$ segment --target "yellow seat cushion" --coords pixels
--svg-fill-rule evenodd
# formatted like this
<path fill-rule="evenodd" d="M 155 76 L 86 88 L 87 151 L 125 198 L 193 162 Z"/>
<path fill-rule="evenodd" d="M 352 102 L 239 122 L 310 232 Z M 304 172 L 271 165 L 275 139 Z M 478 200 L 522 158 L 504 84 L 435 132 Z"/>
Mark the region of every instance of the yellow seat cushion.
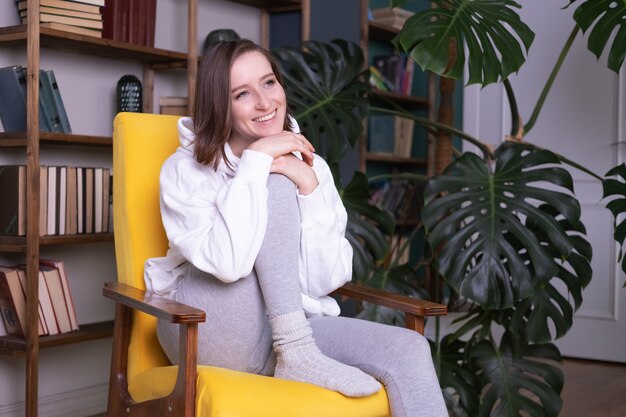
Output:
<path fill-rule="evenodd" d="M 389 417 L 390 413 L 386 394 L 384 389 L 372 396 L 358 399 L 346 397 L 341 394 L 314 385 L 208 366 L 198 366 L 196 417 L 341 417 Z M 143 372 L 129 382 L 129 391 L 135 401 L 142 401 L 165 396 L 173 390 L 178 370 L 178 366 L 157 367 Z"/>

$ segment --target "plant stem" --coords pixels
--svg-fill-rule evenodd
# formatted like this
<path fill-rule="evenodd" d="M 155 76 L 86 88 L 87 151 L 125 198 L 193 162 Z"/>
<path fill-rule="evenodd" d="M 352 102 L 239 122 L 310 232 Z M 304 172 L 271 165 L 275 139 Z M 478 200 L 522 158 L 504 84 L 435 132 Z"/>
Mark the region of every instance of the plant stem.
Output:
<path fill-rule="evenodd" d="M 511 112 L 511 131 L 510 135 L 515 138 L 517 137 L 520 127 L 519 109 L 518 108 L 513 89 L 508 78 L 503 81 L 509 104 Z"/>
<path fill-rule="evenodd" d="M 531 116 L 525 126 L 525 133 L 531 130 L 535 123 L 546 99 L 549 92 L 560 69 L 580 29 L 576 24 L 565 44 L 549 77 L 539 98 Z"/>
<path fill-rule="evenodd" d="M 371 105 L 370 110 L 382 113 L 390 114 L 412 119 L 422 126 L 446 131 L 460 138 L 469 142 L 478 147 L 486 158 L 493 160 L 494 156 L 492 151 L 488 146 L 478 139 L 458 129 L 426 118 L 414 115 L 404 110 L 396 110 L 372 106 Z"/>

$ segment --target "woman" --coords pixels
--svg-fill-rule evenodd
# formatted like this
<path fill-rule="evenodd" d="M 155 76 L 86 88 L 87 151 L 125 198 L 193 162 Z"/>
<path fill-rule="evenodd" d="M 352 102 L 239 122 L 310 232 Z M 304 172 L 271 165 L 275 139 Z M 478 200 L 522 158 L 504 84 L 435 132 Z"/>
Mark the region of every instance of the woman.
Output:
<path fill-rule="evenodd" d="M 164 164 L 161 173 L 161 212 L 170 247 L 166 257 L 148 260 L 145 271 L 146 285 L 151 290 L 207 312 L 207 322 L 199 326 L 199 363 L 311 383 L 354 397 L 369 396 L 380 389 L 379 379 L 386 387 L 393 416 L 447 416 L 426 340 L 421 335 L 408 330 L 339 316 L 339 305 L 327 294 L 351 279 L 352 249 L 345 236 L 347 217 L 327 165 L 288 117 L 286 98 L 279 69 L 269 53 L 249 40 L 216 42 L 209 50 L 199 67 L 194 117 L 179 119 L 180 147 Z M 159 322 L 158 337 L 172 363 L 178 359 L 178 331 L 175 325 Z"/>

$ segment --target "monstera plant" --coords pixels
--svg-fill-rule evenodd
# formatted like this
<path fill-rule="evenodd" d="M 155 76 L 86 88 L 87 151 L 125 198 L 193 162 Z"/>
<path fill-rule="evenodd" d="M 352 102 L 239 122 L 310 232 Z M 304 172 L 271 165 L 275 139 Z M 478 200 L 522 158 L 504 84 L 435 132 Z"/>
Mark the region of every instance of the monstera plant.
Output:
<path fill-rule="evenodd" d="M 450 291 L 470 300 L 472 307 L 457 322 L 457 330 L 432 341 L 435 362 L 448 407 L 453 416 L 558 416 L 564 376 L 557 365 L 561 355 L 552 341 L 564 335 L 572 326 L 574 311 L 581 305 L 583 289 L 590 283 L 592 250 L 586 236 L 568 167 L 576 167 L 603 181 L 606 196 L 617 196 L 608 206 L 617 218 L 626 211 L 626 165 L 611 170 L 604 179 L 554 152 L 523 141 L 523 136 L 533 125 L 573 40 L 583 32 L 588 38 L 588 49 L 598 57 L 608 48 L 608 68 L 618 72 L 626 52 L 626 2 L 611 0 L 571 0 L 567 6 L 576 7 L 572 32 L 526 125 L 521 125 L 512 87 L 507 78 L 522 67 L 535 36 L 516 11 L 522 6 L 513 0 L 432 0 L 432 6 L 410 18 L 394 41 L 397 48 L 409 54 L 422 68 L 445 77 L 460 79 L 466 67 L 469 84 L 505 83 L 512 114 L 511 138 L 518 139 L 504 142 L 495 151 L 476 138 L 454 128 L 397 110 L 376 109 L 410 117 L 433 132 L 445 131 L 477 145 L 482 154 L 461 154 L 439 175 L 428 180 L 422 217 L 430 247 L 431 261 Z M 367 108 L 363 55 L 357 46 L 338 40 L 327 45 L 309 41 L 302 49 L 281 49 L 275 52 L 285 72 L 287 90 L 293 113 L 307 135 L 327 159 L 340 186 L 337 164 L 347 147 L 353 146 L 361 131 L 361 120 Z M 376 285 L 421 295 L 409 282 L 417 279 L 411 266 L 399 265 L 390 254 L 390 236 L 394 227 L 391 215 L 370 204 L 367 177 L 357 171 L 348 186 L 339 189 L 349 214 L 348 237 L 355 250 L 354 265 L 355 279 Z M 626 240 L 626 221 L 616 226 L 615 239 L 621 244 Z M 402 6 L 407 0 L 391 0 L 390 6 Z M 455 45 L 456 54 L 449 56 L 450 45 Z"/>

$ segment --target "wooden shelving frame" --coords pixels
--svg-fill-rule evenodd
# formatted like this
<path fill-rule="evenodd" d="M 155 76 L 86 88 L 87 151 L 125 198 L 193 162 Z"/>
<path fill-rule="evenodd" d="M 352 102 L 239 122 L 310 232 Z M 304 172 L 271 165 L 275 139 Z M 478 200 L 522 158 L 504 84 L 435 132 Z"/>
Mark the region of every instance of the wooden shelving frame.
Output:
<path fill-rule="evenodd" d="M 92 37 L 41 27 L 38 20 L 39 12 L 39 0 L 28 0 L 28 24 L 0 28 L 0 47 L 26 48 L 27 60 L 27 132 L 0 133 L 0 148 L 25 148 L 27 172 L 26 211 L 26 237 L 0 236 L 0 252 L 24 253 L 25 257 L 27 284 L 27 303 L 26 307 L 27 325 L 25 337 L 5 336 L 0 337 L 0 354 L 26 358 L 26 417 L 36 417 L 38 413 L 38 370 L 40 349 L 71 344 L 108 337 L 113 335 L 113 321 L 80 325 L 79 331 L 50 336 L 39 337 L 37 333 L 38 315 L 38 269 L 41 246 L 109 242 L 113 241 L 113 233 L 52 236 L 39 236 L 39 196 L 40 146 L 112 147 L 112 137 L 75 134 L 64 134 L 40 132 L 38 122 L 40 50 L 44 48 L 67 51 L 79 54 L 117 60 L 140 62 L 144 64 L 144 111 L 151 112 L 153 104 L 154 71 L 180 68 L 187 69 L 188 93 L 192 104 L 198 58 L 197 49 L 197 0 L 188 0 L 188 52 L 184 53 L 105 39 Z"/>

